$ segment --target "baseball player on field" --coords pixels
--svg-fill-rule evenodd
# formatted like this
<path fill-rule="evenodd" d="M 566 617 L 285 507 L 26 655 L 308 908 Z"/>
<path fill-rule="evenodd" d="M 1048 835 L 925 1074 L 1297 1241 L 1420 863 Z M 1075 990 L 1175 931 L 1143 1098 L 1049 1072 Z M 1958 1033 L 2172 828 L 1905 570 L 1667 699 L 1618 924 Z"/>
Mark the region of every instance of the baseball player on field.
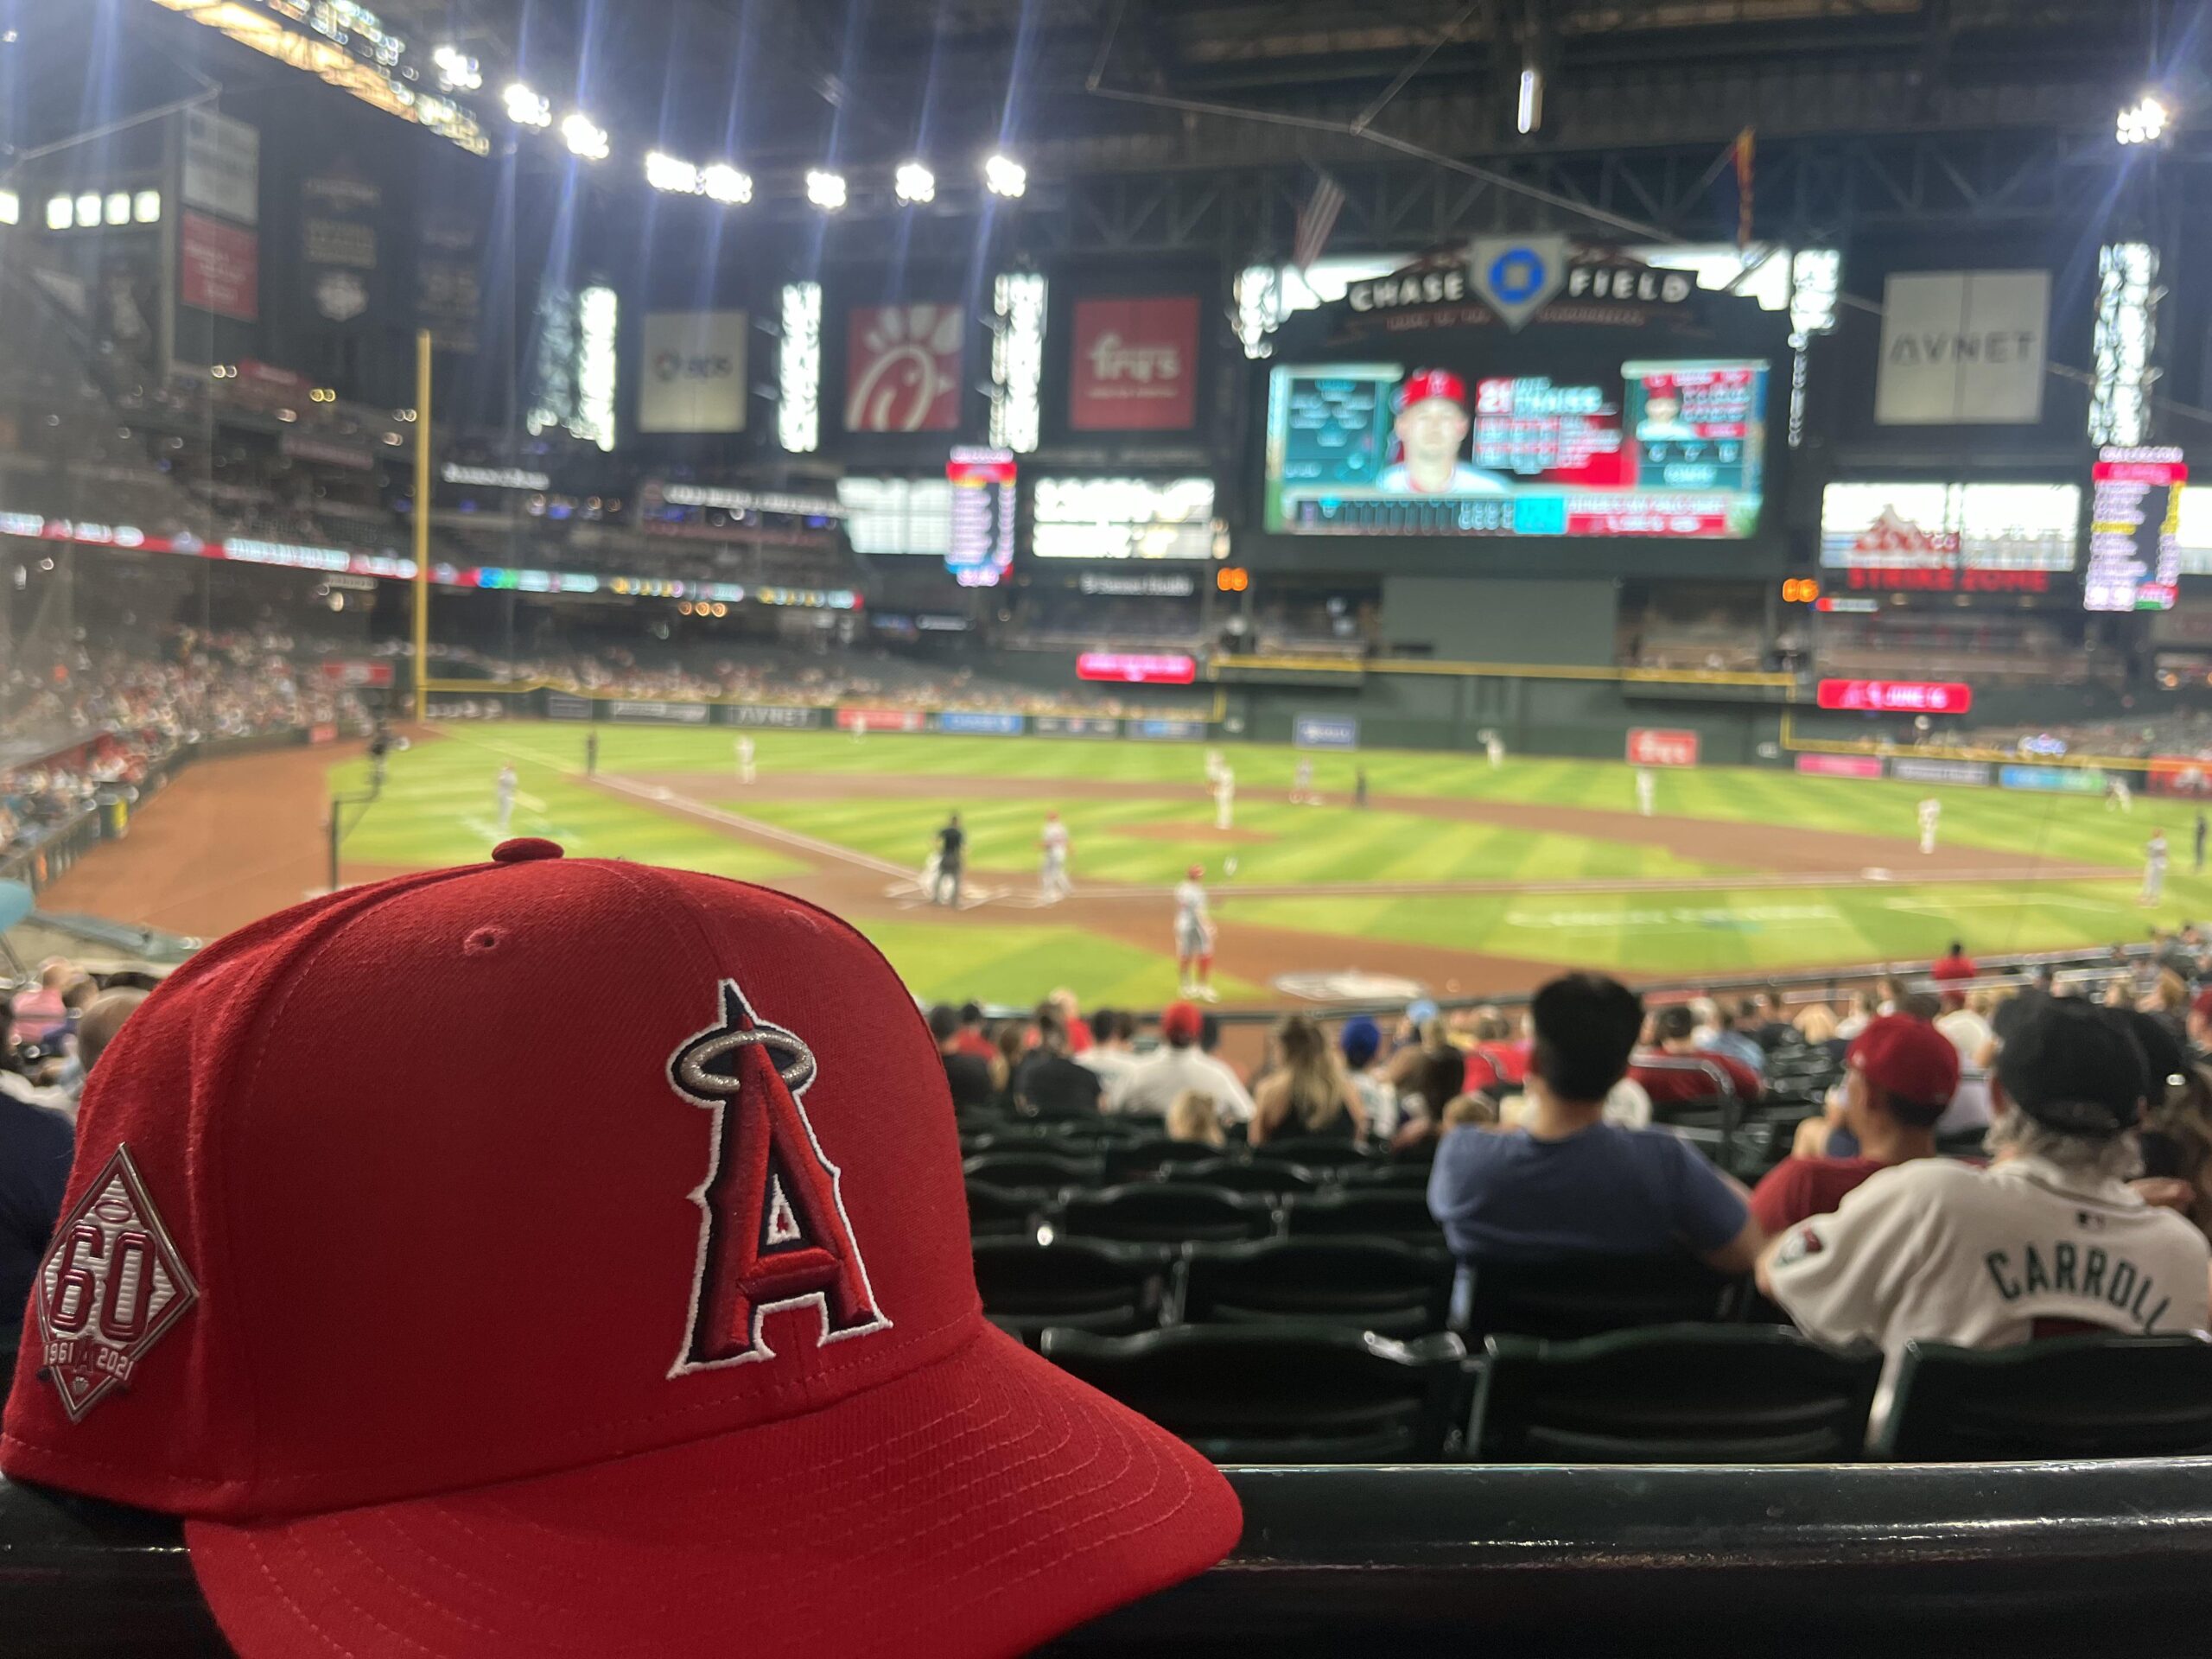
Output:
<path fill-rule="evenodd" d="M 518 772 L 512 763 L 509 762 L 503 765 L 497 777 L 495 786 L 497 810 L 497 832 L 503 837 L 508 834 L 518 786 Z"/>
<path fill-rule="evenodd" d="M 1656 774 L 1649 767 L 1637 767 L 1635 776 L 1635 786 L 1640 816 L 1649 817 L 1654 815 L 1656 804 Z"/>
<path fill-rule="evenodd" d="M 1175 892 L 1176 910 L 1175 933 L 1181 995 L 1190 999 L 1213 1001 L 1219 1000 L 1211 983 L 1216 933 L 1209 914 L 1203 867 L 1192 864 Z"/>
<path fill-rule="evenodd" d="M 2169 863 L 2169 848 L 2162 830 L 2155 830 L 2146 846 L 2143 882 L 2139 902 L 2145 907 L 2154 906 L 2161 901 Z"/>
<path fill-rule="evenodd" d="M 1317 805 L 1321 804 L 1319 796 L 1314 788 L 1314 763 L 1309 759 L 1301 758 L 1296 764 L 1290 798 L 1293 804 Z"/>
<path fill-rule="evenodd" d="M 1236 783 L 1233 769 L 1224 764 L 1214 780 L 1213 792 L 1216 807 L 1216 826 L 1217 830 L 1227 831 L 1233 828 Z"/>
<path fill-rule="evenodd" d="M 1072 893 L 1067 873 L 1067 861 L 1070 846 L 1069 832 L 1057 811 L 1049 811 L 1040 835 L 1039 844 L 1041 856 L 1039 877 L 1040 902 L 1049 905 L 1057 903 Z"/>
<path fill-rule="evenodd" d="M 1866 1338 L 1884 1348 L 1891 1368 L 1875 1414 L 1881 1420 L 1904 1346 L 1913 1339 L 1993 1349 L 2085 1329 L 2136 1335 L 2202 1330 L 2212 1311 L 2207 1240 L 2183 1215 L 2149 1205 L 2126 1180 L 2139 1166 L 2135 1131 L 2153 1089 L 2164 1090 L 2125 1019 L 2078 999 L 2046 1000 L 2005 1042 L 1990 1083 L 1989 1167 L 1940 1157 L 1918 1159 L 1874 1173 L 1830 1213 L 1801 1223 L 1769 1243 L 1756 1268 L 1758 1284 L 1809 1338 L 1838 1346 Z"/>
<path fill-rule="evenodd" d="M 1931 796 L 1920 801 L 1916 807 L 1920 850 L 1923 855 L 1931 855 L 1936 850 L 1938 830 L 1942 813 L 1942 803 Z"/>

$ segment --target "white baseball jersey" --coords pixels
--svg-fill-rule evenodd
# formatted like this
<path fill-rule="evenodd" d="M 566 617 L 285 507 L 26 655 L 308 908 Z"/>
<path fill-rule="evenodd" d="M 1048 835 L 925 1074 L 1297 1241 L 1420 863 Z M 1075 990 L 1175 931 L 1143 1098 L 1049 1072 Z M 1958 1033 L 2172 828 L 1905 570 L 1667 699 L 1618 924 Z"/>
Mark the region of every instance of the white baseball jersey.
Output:
<path fill-rule="evenodd" d="M 503 771 L 498 777 L 496 782 L 496 792 L 502 803 L 512 801 L 517 792 L 518 785 L 518 777 L 512 771 Z"/>
<path fill-rule="evenodd" d="M 1215 789 L 1215 798 L 1233 798 L 1236 787 L 1234 772 L 1225 767 L 1217 775 Z"/>
<path fill-rule="evenodd" d="M 1177 910 L 1175 925 L 1179 940 L 1203 939 L 1208 930 L 1206 891 L 1199 882 L 1187 879 L 1178 886 L 1175 893 Z"/>
<path fill-rule="evenodd" d="M 2149 868 L 2163 871 L 2168 861 L 2169 854 L 2167 842 L 2162 835 L 2153 836 L 2146 845 L 2146 861 Z"/>
<path fill-rule="evenodd" d="M 1875 1419 L 1881 1421 L 1904 1343 L 1916 1338 L 1985 1349 L 2016 1345 L 2037 1334 L 2039 1322 L 2090 1325 L 2128 1334 L 2179 1332 L 2202 1328 L 2212 1315 L 2212 1253 L 2204 1236 L 2177 1213 L 2150 1206 L 2123 1184 L 2070 1174 L 2040 1159 L 2016 1157 L 1983 1170 L 1942 1157 L 1917 1160 L 1878 1172 L 1843 1198 L 1836 1213 L 1814 1217 L 1794 1229 L 1770 1268 L 1774 1297 L 1808 1336 L 1838 1345 L 1865 1338 L 1884 1348 L 1889 1366 Z"/>
<path fill-rule="evenodd" d="M 1939 802 L 1932 798 L 1922 801 L 1917 806 L 1918 821 L 1923 829 L 1932 828 L 1940 818 L 1942 809 Z"/>
<path fill-rule="evenodd" d="M 1301 788 L 1311 785 L 1314 773 L 1314 766 L 1311 761 L 1300 761 L 1294 770 L 1295 783 Z"/>
<path fill-rule="evenodd" d="M 1040 838 L 1045 861 L 1050 864 L 1065 863 L 1069 844 L 1069 834 L 1065 823 L 1054 820 L 1045 826 Z"/>

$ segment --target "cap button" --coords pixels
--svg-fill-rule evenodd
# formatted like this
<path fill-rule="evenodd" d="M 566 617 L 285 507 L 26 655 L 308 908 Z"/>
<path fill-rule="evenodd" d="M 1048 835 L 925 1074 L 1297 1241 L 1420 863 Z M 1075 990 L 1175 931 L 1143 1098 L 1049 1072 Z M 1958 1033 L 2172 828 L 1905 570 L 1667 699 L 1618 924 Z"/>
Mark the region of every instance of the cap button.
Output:
<path fill-rule="evenodd" d="M 493 861 L 507 864 L 542 860 L 558 859 L 563 857 L 563 849 L 557 842 L 541 837 L 518 837 L 507 840 L 498 845 L 492 853 Z"/>

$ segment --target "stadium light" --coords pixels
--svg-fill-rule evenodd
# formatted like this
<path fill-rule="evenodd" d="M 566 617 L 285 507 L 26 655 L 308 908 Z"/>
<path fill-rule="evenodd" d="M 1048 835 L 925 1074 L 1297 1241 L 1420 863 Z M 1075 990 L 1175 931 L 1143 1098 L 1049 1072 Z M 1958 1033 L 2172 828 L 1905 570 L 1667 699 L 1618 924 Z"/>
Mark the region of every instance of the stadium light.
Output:
<path fill-rule="evenodd" d="M 80 228 L 92 228 L 99 225 L 102 208 L 102 197 L 99 193 L 88 192 L 78 195 L 75 203 L 76 225 Z"/>
<path fill-rule="evenodd" d="M 658 150 L 646 153 L 644 164 L 647 183 L 654 189 L 670 193 L 698 194 L 702 188 L 700 170 L 689 162 Z"/>
<path fill-rule="evenodd" d="M 811 205 L 823 212 L 839 212 L 846 206 L 848 199 L 847 180 L 841 175 L 833 171 L 817 168 L 807 170 L 804 180 L 806 196 Z"/>
<path fill-rule="evenodd" d="M 563 141 L 571 153 L 582 159 L 595 162 L 605 160 L 611 152 L 607 130 L 598 126 L 581 111 L 572 111 L 562 120 L 560 130 Z"/>
<path fill-rule="evenodd" d="M 20 197 L 16 192 L 10 190 L 0 190 L 0 226 L 14 226 L 19 222 L 21 211 Z"/>
<path fill-rule="evenodd" d="M 538 130 L 550 126 L 552 118 L 550 99 L 518 80 L 504 88 L 502 99 L 507 117 L 517 124 Z"/>
<path fill-rule="evenodd" d="M 751 201 L 753 191 L 753 182 L 750 175 L 735 167 L 725 162 L 709 164 L 700 174 L 700 188 L 709 199 L 725 205 L 741 205 Z"/>
<path fill-rule="evenodd" d="M 2133 105 L 2120 108 L 2116 119 L 2116 139 L 2120 145 L 2130 146 L 2155 143 L 2164 136 L 2171 114 L 2164 101 L 2154 92 L 2145 91 Z"/>
<path fill-rule="evenodd" d="M 431 56 L 441 89 L 449 92 L 477 91 L 482 86 L 482 75 L 478 60 L 449 42 L 435 48 Z"/>
<path fill-rule="evenodd" d="M 894 176 L 894 192 L 898 201 L 911 205 L 924 205 L 934 200 L 937 182 L 931 169 L 918 160 L 911 160 L 899 165 Z"/>
<path fill-rule="evenodd" d="M 1543 89 L 1541 72 L 1533 64 L 1523 67 L 1519 75 L 1516 109 L 1516 125 L 1518 132 L 1523 136 L 1532 134 L 1541 124 Z"/>
<path fill-rule="evenodd" d="M 984 162 L 983 172 L 986 186 L 992 194 L 1011 199 L 1021 197 L 1027 191 L 1027 168 L 1011 157 L 1001 152 L 994 152 Z"/>

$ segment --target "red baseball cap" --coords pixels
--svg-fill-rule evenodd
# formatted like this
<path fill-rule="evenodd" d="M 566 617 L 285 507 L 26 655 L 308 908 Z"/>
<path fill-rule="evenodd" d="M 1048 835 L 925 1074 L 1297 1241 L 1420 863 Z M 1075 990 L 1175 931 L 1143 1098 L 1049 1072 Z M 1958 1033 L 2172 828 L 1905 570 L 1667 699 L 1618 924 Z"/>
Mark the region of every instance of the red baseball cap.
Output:
<path fill-rule="evenodd" d="M 1847 1049 L 1846 1064 L 1855 1066 L 1872 1083 L 1889 1094 L 1913 1104 L 1931 1107 L 1948 1105 L 1957 1089 L 1961 1065 L 1956 1046 L 1932 1024 L 1906 1015 L 1891 1014 L 1872 1019 Z"/>
<path fill-rule="evenodd" d="M 1465 385 L 1461 377 L 1447 370 L 1431 369 L 1417 371 L 1408 375 L 1398 389 L 1395 401 L 1396 410 L 1402 411 L 1421 401 L 1433 397 L 1443 397 L 1464 407 L 1466 402 Z"/>
<path fill-rule="evenodd" d="M 481 866 L 401 877 L 307 902 L 242 929 L 194 957 L 132 1015 L 87 1087 L 65 1211 L 34 1291 L 0 1449 L 9 1475 L 182 1516 L 195 1575 L 239 1654 L 706 1656 L 746 1651 L 1011 1655 L 1219 1560 L 1240 1528 L 1232 1490 L 1196 1452 L 1031 1354 L 983 1319 L 973 1276 L 954 1115 L 933 1045 L 892 969 L 851 927 L 794 899 L 711 876 L 561 855 L 550 842 L 515 841 Z"/>
<path fill-rule="evenodd" d="M 1163 1039 L 1188 1045 L 1198 1040 L 1203 1031 L 1204 1016 L 1193 1002 L 1178 1001 L 1166 1006 L 1160 1017 L 1160 1027 Z"/>

